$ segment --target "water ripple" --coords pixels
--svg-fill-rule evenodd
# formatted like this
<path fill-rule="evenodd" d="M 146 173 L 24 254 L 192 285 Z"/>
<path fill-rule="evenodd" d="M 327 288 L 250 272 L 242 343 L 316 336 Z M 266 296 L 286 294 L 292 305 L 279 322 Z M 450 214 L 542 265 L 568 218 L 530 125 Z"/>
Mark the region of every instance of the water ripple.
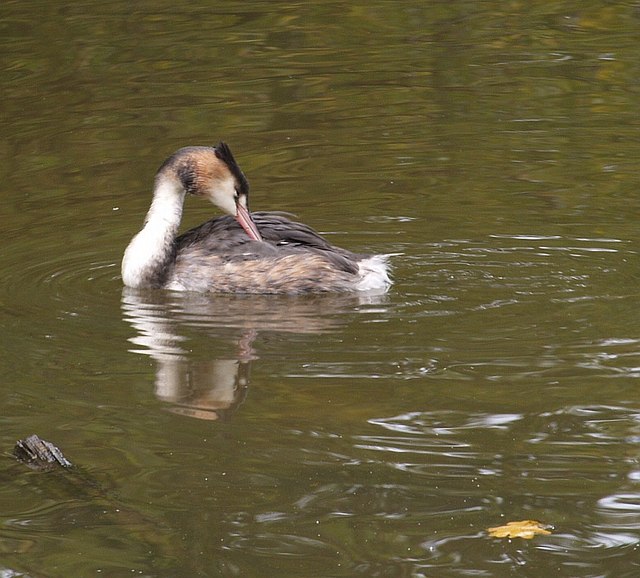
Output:
<path fill-rule="evenodd" d="M 493 234 L 482 240 L 452 240 L 439 242 L 425 247 L 418 255 L 414 249 L 395 247 L 409 254 L 403 258 L 403 267 L 409 267 L 408 284 L 409 300 L 406 307 L 415 315 L 452 314 L 476 310 L 483 310 L 536 302 L 540 295 L 545 295 L 545 299 L 560 302 L 618 298 L 626 296 L 615 291 L 620 284 L 612 281 L 614 275 L 624 275 L 628 269 L 627 260 L 637 253 L 629 241 L 621 239 L 524 235 L 506 236 Z M 411 295 L 422 295 L 415 304 L 423 309 L 418 312 L 411 304 Z M 424 284 L 433 288 L 435 293 L 424 300 Z M 576 260 L 589 259 L 578 264 Z"/>

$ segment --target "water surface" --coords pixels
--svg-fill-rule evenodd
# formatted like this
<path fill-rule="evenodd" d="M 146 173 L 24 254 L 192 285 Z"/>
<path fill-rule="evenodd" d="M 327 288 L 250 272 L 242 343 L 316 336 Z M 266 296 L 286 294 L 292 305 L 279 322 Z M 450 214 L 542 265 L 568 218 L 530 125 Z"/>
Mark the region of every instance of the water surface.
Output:
<path fill-rule="evenodd" d="M 0 574 L 31 577 L 110 576 L 403 576 L 446 577 L 483 576 L 636 577 L 640 569 L 640 402 L 636 380 L 640 374 L 637 160 L 640 156 L 637 42 L 640 14 L 635 3 L 541 2 L 262 3 L 150 3 L 80 2 L 63 6 L 32 0 L 0 6 L 4 96 L 0 211 L 6 232 L 0 262 L 0 316 L 3 473 L 0 494 Z M 118 272 L 122 251 L 143 220 L 155 170 L 178 146 L 229 141 L 252 185 L 252 208 L 289 210 L 337 243 L 358 251 L 393 253 L 395 285 L 387 296 L 205 296 L 123 291 Z M 80 470 L 74 475 L 29 471 L 9 456 L 15 440 L 35 432 L 59 445 Z M 485 528 L 528 517 L 553 526 L 553 534 L 529 540 L 492 540 Z M 185 228 L 209 218 L 216 210 L 193 199 L 185 210 Z"/>

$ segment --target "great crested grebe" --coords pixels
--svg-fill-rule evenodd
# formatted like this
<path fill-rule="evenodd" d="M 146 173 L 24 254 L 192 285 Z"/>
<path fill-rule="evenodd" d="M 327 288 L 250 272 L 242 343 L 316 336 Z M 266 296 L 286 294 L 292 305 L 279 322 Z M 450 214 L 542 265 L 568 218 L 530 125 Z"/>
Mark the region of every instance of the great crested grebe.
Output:
<path fill-rule="evenodd" d="M 317 292 L 386 291 L 391 284 L 386 256 L 357 254 L 332 245 L 307 225 L 295 222 L 278 213 L 258 212 L 251 214 L 248 207 L 249 184 L 226 143 L 221 143 L 215 147 L 193 146 L 180 149 L 163 163 L 156 174 L 152 202 L 141 231 L 134 236 L 126 249 L 122 263 L 122 278 L 125 285 L 134 288 L 161 288 L 180 291 L 265 294 L 274 293 L 296 294 Z M 204 197 L 229 214 L 208 221 L 177 237 L 186 194 Z"/>

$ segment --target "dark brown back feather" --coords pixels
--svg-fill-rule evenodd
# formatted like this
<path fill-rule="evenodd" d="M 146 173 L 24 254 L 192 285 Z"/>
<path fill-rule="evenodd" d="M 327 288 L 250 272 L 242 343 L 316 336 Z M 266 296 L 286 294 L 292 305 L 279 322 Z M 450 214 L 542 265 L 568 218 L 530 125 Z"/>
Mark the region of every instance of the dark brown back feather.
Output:
<path fill-rule="evenodd" d="M 195 228 L 184 233 L 175 240 L 177 253 L 197 247 L 201 254 L 211 254 L 228 261 L 243 261 L 268 258 L 277 259 L 288 255 L 310 253 L 320 256 L 339 270 L 353 274 L 358 272 L 358 261 L 369 256 L 354 253 L 331 244 L 310 227 L 292 220 L 281 214 L 266 212 L 254 212 L 252 216 L 263 238 L 263 242 L 252 241 L 233 217 L 225 216 L 212 219 Z"/>

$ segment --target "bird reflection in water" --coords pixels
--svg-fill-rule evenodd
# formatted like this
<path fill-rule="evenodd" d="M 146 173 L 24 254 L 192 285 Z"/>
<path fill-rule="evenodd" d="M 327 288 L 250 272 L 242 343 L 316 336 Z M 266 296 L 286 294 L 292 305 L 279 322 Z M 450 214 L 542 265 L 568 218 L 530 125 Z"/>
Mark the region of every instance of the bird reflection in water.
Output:
<path fill-rule="evenodd" d="M 171 404 L 170 411 L 183 415 L 200 419 L 213 420 L 228 417 L 244 401 L 249 384 L 250 364 L 251 356 L 244 352 L 252 352 L 251 344 L 258 333 L 250 330 L 243 333 L 237 341 L 238 348 L 237 359 L 228 359 L 200 360 L 177 356 L 169 356 L 158 359 L 155 384 L 155 395 L 162 401 Z"/>
<path fill-rule="evenodd" d="M 200 419 L 212 420 L 229 418 L 244 401 L 249 387 L 251 366 L 258 358 L 253 344 L 261 332 L 316 334 L 335 331 L 346 322 L 348 312 L 354 312 L 358 306 L 384 303 L 386 296 L 358 295 L 326 295 L 302 297 L 222 295 L 211 296 L 124 288 L 122 300 L 123 317 L 138 333 L 128 340 L 134 345 L 131 352 L 150 356 L 155 362 L 155 394 L 158 399 L 169 404 L 171 412 Z M 197 347 L 203 342 L 205 338 L 208 347 L 217 347 L 221 354 L 212 358 L 209 352 L 203 356 L 191 350 L 187 342 Z M 223 339 L 223 348 L 218 347 Z"/>

